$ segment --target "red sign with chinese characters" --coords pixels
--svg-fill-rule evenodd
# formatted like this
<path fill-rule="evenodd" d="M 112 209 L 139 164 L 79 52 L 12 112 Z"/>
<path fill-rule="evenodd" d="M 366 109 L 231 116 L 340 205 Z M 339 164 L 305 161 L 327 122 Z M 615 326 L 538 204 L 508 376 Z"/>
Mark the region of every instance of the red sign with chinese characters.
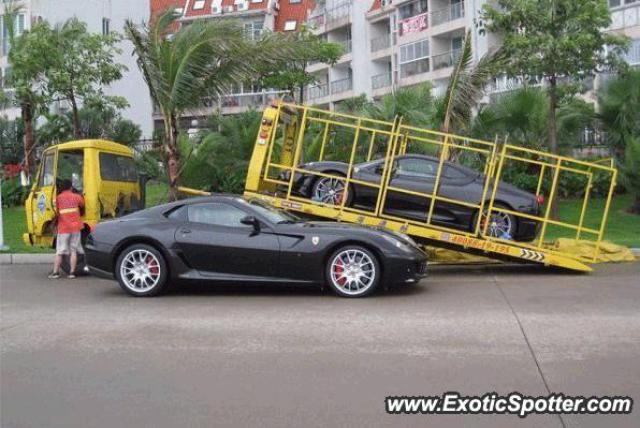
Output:
<path fill-rule="evenodd" d="M 425 30 L 428 26 L 428 12 L 423 14 L 419 15 L 401 21 L 402 33 L 403 34 L 418 32 Z"/>

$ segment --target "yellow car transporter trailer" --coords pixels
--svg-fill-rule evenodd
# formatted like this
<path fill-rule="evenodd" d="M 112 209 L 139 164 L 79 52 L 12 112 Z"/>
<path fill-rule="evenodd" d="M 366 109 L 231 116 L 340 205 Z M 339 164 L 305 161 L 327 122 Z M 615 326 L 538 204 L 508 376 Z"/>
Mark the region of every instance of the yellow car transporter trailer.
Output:
<path fill-rule="evenodd" d="M 244 197 L 262 199 L 277 207 L 313 216 L 373 226 L 378 226 L 405 233 L 428 245 L 500 259 L 556 266 L 577 271 L 591 271 L 589 264 L 597 260 L 615 185 L 617 172 L 610 163 L 588 162 L 497 142 L 491 142 L 404 125 L 398 119 L 393 123 L 361 117 L 352 116 L 294 104 L 279 103 L 264 111 L 260 130 L 250 163 Z M 296 195 L 293 188 L 295 174 L 301 174 L 340 179 L 348 190 L 351 183 L 377 189 L 376 207 L 368 208 L 344 206 L 347 199 L 344 194 L 339 205 L 324 203 Z M 524 168 L 535 180 L 535 195 L 544 195 L 546 202 L 541 214 L 533 215 L 507 209 L 494 203 L 500 181 L 514 167 Z M 439 158 L 433 193 L 426 194 L 391 186 L 395 157 L 409 153 L 429 153 Z M 475 167 L 484 176 L 483 197 L 479 203 L 448 199 L 438 193 L 445 160 Z M 551 206 L 558 197 L 559 184 L 565 175 L 572 175 L 585 182 L 584 195 L 579 221 L 573 223 L 552 218 Z M 539 233 L 534 242 L 519 242 L 489 235 L 489 221 L 493 212 L 509 213 L 516 218 L 526 218 L 539 222 Z M 385 208 L 388 191 L 429 199 L 431 203 L 424 222 L 390 215 Z M 485 215 L 476 215 L 474 224 L 466 231 L 433 224 L 434 205 L 439 202 L 469 207 Z M 588 257 L 563 253 L 544 245 L 544 240 L 552 228 L 578 239 L 594 241 L 593 252 Z M 352 176 L 356 163 L 384 158 L 380 183 L 359 181 Z M 328 174 L 301 168 L 302 162 L 337 160 L 348 163 L 348 174 Z M 590 204 L 590 196 L 596 177 L 601 188 L 606 185 L 606 204 Z M 599 218 L 598 224 L 587 227 L 587 219 Z"/>

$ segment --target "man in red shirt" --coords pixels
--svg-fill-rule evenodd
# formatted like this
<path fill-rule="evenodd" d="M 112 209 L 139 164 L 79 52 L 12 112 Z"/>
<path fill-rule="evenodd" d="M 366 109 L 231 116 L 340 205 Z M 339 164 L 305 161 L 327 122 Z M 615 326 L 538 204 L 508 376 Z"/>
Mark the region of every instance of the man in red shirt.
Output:
<path fill-rule="evenodd" d="M 68 278 L 75 278 L 75 274 L 77 263 L 77 256 L 81 243 L 81 232 L 84 226 L 81 216 L 81 210 L 84 206 L 84 200 L 82 196 L 72 191 L 72 184 L 70 180 L 62 180 L 60 187 L 60 192 L 56 199 L 57 221 L 56 254 L 53 271 L 49 276 L 50 279 L 56 279 L 60 277 L 59 273 L 62 260 L 64 255 L 70 255 L 70 270 Z"/>

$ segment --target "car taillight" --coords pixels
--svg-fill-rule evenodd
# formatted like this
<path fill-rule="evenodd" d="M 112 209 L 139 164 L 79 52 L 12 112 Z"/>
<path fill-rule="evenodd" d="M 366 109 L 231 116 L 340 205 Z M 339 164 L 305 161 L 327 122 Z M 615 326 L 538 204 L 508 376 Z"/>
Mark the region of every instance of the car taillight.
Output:
<path fill-rule="evenodd" d="M 545 197 L 542 195 L 537 195 L 536 198 L 537 202 L 539 205 L 543 205 L 545 201 Z"/>

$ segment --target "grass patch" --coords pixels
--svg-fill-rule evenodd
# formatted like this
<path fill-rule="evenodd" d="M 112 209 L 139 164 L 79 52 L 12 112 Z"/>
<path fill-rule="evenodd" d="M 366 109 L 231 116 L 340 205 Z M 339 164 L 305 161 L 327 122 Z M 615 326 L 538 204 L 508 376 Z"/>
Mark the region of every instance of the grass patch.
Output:
<path fill-rule="evenodd" d="M 636 248 L 640 248 L 640 216 L 631 214 L 626 211 L 632 204 L 632 197 L 628 195 L 622 195 L 614 198 L 611 206 L 607 228 L 605 234 L 605 239 L 618 244 Z M 22 241 L 22 235 L 26 230 L 26 220 L 24 207 L 3 208 L 4 232 L 5 245 L 9 246 L 7 252 L 16 253 L 43 253 L 52 252 L 51 249 L 26 246 Z M 152 206 L 166 202 L 168 195 L 168 187 L 165 183 L 151 182 L 147 184 L 146 206 Z M 564 221 L 576 224 L 578 223 L 582 204 L 582 200 L 565 200 L 560 202 L 559 207 L 560 218 Z M 589 206 L 589 215 L 585 219 L 585 227 L 597 228 L 604 207 L 605 201 L 601 199 L 594 199 Z M 549 225 L 545 240 L 549 241 L 561 237 L 575 237 L 575 232 Z M 584 238 L 592 238 L 588 234 Z"/>

